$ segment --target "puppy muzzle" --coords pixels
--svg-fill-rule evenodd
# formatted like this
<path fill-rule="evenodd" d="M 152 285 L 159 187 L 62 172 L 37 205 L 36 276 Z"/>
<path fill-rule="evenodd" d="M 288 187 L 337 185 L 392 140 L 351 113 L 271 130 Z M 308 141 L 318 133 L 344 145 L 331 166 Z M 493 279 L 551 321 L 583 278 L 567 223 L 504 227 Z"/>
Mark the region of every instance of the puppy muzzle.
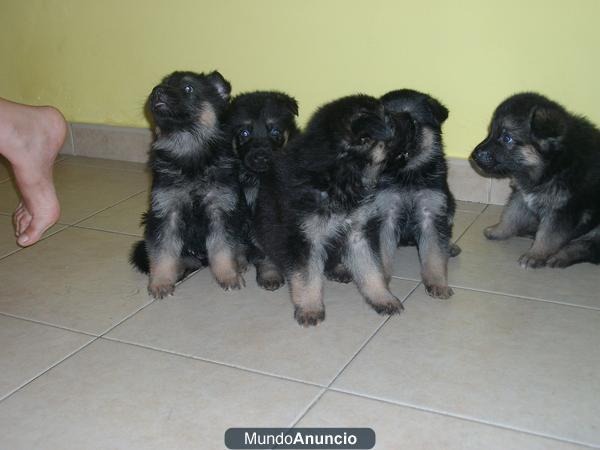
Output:
<path fill-rule="evenodd" d="M 253 149 L 246 154 L 244 158 L 244 163 L 247 168 L 255 172 L 261 173 L 266 171 L 270 168 L 272 160 L 272 150 L 265 148 L 259 148 L 257 149 Z"/>
<path fill-rule="evenodd" d="M 478 146 L 471 154 L 470 158 L 481 170 L 487 171 L 491 170 L 494 166 L 495 162 L 494 158 L 489 150 L 484 147 Z"/>
<path fill-rule="evenodd" d="M 163 113 L 169 111 L 169 96 L 161 86 L 156 86 L 153 90 L 150 97 L 150 105 L 153 112 L 157 113 Z"/>

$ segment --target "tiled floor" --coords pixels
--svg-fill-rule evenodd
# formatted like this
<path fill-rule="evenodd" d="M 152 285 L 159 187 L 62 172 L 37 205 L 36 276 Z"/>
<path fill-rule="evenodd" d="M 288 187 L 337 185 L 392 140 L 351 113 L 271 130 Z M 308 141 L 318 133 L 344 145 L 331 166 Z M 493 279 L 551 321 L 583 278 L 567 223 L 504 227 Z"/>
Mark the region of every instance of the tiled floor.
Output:
<path fill-rule="evenodd" d="M 56 163 L 56 181 L 63 209 L 62 222 L 51 229 L 42 242 L 26 250 L 15 247 L 10 216 L 17 199 L 7 171 L 0 169 L 0 449 L 223 449 L 223 434 L 228 427 L 352 426 L 371 427 L 377 434 L 377 449 L 555 449 L 600 448 L 600 296 L 597 289 L 600 267 L 585 264 L 564 270 L 523 270 L 515 263 L 530 241 L 487 242 L 481 229 L 497 220 L 500 208 L 460 202 L 454 234 L 464 252 L 450 263 L 450 280 L 457 294 L 442 302 L 427 297 L 419 280 L 418 259 L 413 247 L 399 250 L 392 289 L 406 303 L 404 314 L 390 318 L 380 317 L 366 306 L 353 286 L 329 283 L 326 287 L 327 320 L 317 328 L 303 329 L 295 323 L 286 289 L 271 294 L 256 287 L 252 271 L 242 292 L 224 293 L 204 270 L 181 283 L 172 299 L 152 302 L 146 295 L 146 278 L 130 269 L 127 259 L 129 248 L 140 237 L 139 216 L 146 206 L 149 178 L 141 165 L 68 157 Z"/>

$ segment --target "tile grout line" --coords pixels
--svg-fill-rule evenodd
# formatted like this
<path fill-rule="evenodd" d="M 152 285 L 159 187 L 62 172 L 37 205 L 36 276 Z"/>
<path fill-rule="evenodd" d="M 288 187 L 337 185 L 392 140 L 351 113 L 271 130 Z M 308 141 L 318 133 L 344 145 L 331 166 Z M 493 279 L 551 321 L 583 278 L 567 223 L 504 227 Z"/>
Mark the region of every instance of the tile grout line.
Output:
<path fill-rule="evenodd" d="M 91 218 L 98 214 L 99 214 L 124 202 L 146 191 L 148 189 L 143 189 L 128 196 L 111 205 L 96 211 L 72 223 L 67 224 L 72 227 L 76 226 L 82 222 Z"/>
<path fill-rule="evenodd" d="M 120 231 L 104 229 L 91 227 L 92 226 L 75 225 L 71 225 L 70 227 L 84 230 L 97 231 L 106 233 L 119 235 L 131 237 L 135 237 L 139 239 L 143 239 L 143 235 L 139 235 Z"/>
<path fill-rule="evenodd" d="M 362 344 L 346 363 L 341 368 L 336 375 L 332 378 L 323 391 L 296 419 L 289 428 L 290 429 L 294 428 L 299 422 L 312 408 L 323 395 L 330 389 L 332 385 L 365 347 L 378 333 L 383 327 L 390 320 L 392 316 L 387 316 L 382 322 L 366 340 Z M 411 296 L 422 283 L 418 282 L 404 297 L 402 304 Z"/>
<path fill-rule="evenodd" d="M 61 359 L 51 365 L 16 388 L 4 396 L 0 398 L 0 403 L 6 400 L 11 397 L 19 391 L 57 366 L 77 353 L 90 345 L 99 339 L 99 337 L 93 337 L 90 341 L 84 344 L 67 355 Z"/>
<path fill-rule="evenodd" d="M 263 371 L 225 362 L 197 356 L 164 349 L 143 344 L 131 342 L 108 336 L 102 335 L 100 339 L 140 348 L 183 358 L 229 368 L 267 377 L 296 383 L 324 389 L 326 389 L 326 386 L 321 384 L 277 374 Z"/>
<path fill-rule="evenodd" d="M 490 204 L 486 204 L 482 211 L 477 214 L 473 220 L 465 229 L 456 240 L 453 241 L 456 243 L 458 243 L 479 218 L 480 218 L 487 209 L 489 205 Z"/>
<path fill-rule="evenodd" d="M 58 230 L 57 230 L 46 236 L 42 236 L 38 242 L 40 242 L 54 236 L 59 233 L 66 230 L 72 226 L 70 225 L 61 223 L 60 226 L 64 226 Z M 4 255 L 0 255 L 0 261 L 7 258 L 12 255 L 18 253 L 29 247 L 21 247 L 17 249 Z M 34 245 L 36 244 L 32 244 L 32 246 Z"/>
<path fill-rule="evenodd" d="M 525 434 L 549 439 L 565 443 L 574 444 L 596 449 L 600 448 L 598 445 L 559 437 L 534 431 L 519 428 L 507 425 L 500 424 L 459 414 L 452 413 L 434 409 L 393 400 L 353 391 L 342 388 L 332 387 L 328 387 L 329 391 L 366 399 L 382 403 L 398 406 L 447 417 L 465 421 L 484 425 Z"/>
<path fill-rule="evenodd" d="M 594 311 L 600 311 L 600 307 L 597 307 L 585 305 L 580 305 L 571 303 L 567 303 L 556 300 L 547 299 L 532 297 L 521 295 L 497 291 L 488 290 L 470 287 L 461 286 L 461 285 L 450 284 L 450 286 L 456 288 L 476 292 L 501 296 L 504 296 L 512 298 L 538 302 L 549 303 L 569 307 Z"/>
<path fill-rule="evenodd" d="M 142 170 L 130 168 L 109 167 L 105 167 L 88 162 L 88 163 L 84 162 L 74 161 L 70 158 L 66 158 L 59 162 L 66 163 L 62 166 L 75 166 L 91 168 L 103 170 L 115 171 L 131 173 L 146 173 L 146 170 Z M 123 161 L 108 159 L 100 158 L 96 159 L 103 159 L 107 161 L 127 162 L 129 161 Z M 79 155 L 74 155 L 80 157 L 86 157 Z M 144 164 L 143 162 L 138 164 Z M 67 155 L 72 156 L 73 155 Z"/>
<path fill-rule="evenodd" d="M 75 333 L 97 338 L 101 335 L 91 333 L 85 331 L 54 324 L 40 320 L 25 317 L 4 312 L 0 311 L 0 316 L 4 316 L 10 318 L 24 321 L 54 328 L 69 332 Z"/>
<path fill-rule="evenodd" d="M 93 339 L 56 362 L 35 376 L 4 396 L 0 398 L 0 403 L 11 397 L 22 389 L 53 369 L 82 350 L 100 339 L 101 339 L 102 334 L 98 336 L 90 335 Z M 128 315 L 116 324 L 104 332 L 107 333 L 122 323 L 154 302 L 150 301 L 135 311 Z"/>

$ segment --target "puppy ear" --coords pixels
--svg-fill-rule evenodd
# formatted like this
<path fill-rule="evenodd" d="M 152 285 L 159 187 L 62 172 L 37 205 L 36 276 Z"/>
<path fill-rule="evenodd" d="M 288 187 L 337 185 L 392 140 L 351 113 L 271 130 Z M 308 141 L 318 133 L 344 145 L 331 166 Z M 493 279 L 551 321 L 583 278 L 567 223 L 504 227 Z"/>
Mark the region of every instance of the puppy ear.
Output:
<path fill-rule="evenodd" d="M 231 84 L 217 71 L 213 71 L 207 75 L 207 77 L 217 90 L 220 96 L 225 100 L 229 100 L 231 91 Z"/>
<path fill-rule="evenodd" d="M 541 107 L 535 107 L 531 113 L 530 126 L 531 130 L 534 136 L 539 139 L 547 139 L 558 138 L 564 135 L 566 128 L 566 122 L 564 114 L 559 110 L 553 108 Z"/>
<path fill-rule="evenodd" d="M 405 112 L 401 112 L 392 114 L 394 125 L 394 133 L 397 137 L 400 136 L 405 144 L 411 143 L 415 138 L 417 127 L 414 119 L 409 113 Z"/>
<path fill-rule="evenodd" d="M 350 130 L 355 137 L 355 138 L 368 137 L 376 140 L 385 139 L 387 136 L 387 128 L 384 120 L 376 114 L 364 114 L 354 119 L 350 124 Z"/>
<path fill-rule="evenodd" d="M 441 103 L 437 100 L 431 97 L 427 97 L 427 103 L 434 117 L 440 125 L 448 118 L 449 112 L 447 108 Z"/>
<path fill-rule="evenodd" d="M 295 98 L 285 95 L 284 98 L 284 102 L 286 106 L 286 107 L 294 116 L 298 116 L 298 104 Z"/>

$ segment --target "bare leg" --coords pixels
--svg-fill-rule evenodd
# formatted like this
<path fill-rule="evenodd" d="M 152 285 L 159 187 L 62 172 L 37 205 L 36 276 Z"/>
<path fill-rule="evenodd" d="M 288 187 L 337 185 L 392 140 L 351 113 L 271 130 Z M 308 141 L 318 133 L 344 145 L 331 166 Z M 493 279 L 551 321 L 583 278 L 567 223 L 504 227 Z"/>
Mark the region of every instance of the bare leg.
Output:
<path fill-rule="evenodd" d="M 521 193 L 513 191 L 508 202 L 503 211 L 499 223 L 495 225 L 488 227 L 484 230 L 484 234 L 487 239 L 494 240 L 502 240 L 519 235 L 534 233 L 537 226 L 537 220 L 527 206 L 524 201 Z"/>
<path fill-rule="evenodd" d="M 63 144 L 67 130 L 66 121 L 59 111 L 51 107 L 38 107 L 23 105 L 0 99 L 0 153 L 5 156 L 12 165 L 17 186 L 20 192 L 22 199 L 13 216 L 18 244 L 22 246 L 28 246 L 37 242 L 45 231 L 57 221 L 60 214 L 60 208 L 53 183 L 52 171 L 55 158 Z"/>

